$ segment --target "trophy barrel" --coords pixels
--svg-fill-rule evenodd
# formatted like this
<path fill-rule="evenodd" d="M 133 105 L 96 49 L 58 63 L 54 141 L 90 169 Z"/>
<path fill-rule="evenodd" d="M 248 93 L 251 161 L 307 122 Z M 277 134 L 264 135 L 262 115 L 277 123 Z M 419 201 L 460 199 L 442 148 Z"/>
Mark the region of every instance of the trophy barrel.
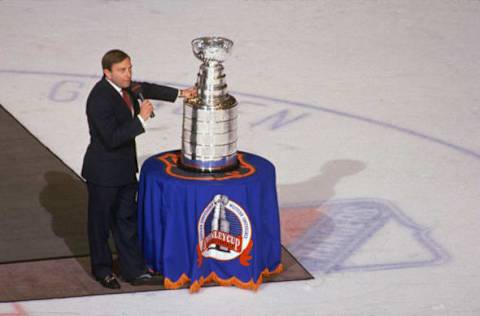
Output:
<path fill-rule="evenodd" d="M 186 168 L 197 171 L 204 172 L 226 171 L 236 168 L 238 164 L 237 157 L 237 103 L 234 97 L 227 95 L 226 101 L 215 108 L 205 105 L 201 99 L 192 99 L 184 101 L 184 108 L 182 138 L 182 148 L 181 165 Z"/>

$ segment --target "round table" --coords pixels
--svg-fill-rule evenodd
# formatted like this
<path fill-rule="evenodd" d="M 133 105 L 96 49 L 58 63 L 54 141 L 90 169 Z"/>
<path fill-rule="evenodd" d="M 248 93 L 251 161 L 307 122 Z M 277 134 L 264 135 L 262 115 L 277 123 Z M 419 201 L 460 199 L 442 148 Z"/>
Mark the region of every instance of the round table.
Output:
<path fill-rule="evenodd" d="M 138 196 L 139 238 L 147 266 L 165 276 L 164 287 L 170 289 L 179 288 L 190 282 L 190 291 L 198 291 L 203 284 L 215 282 L 221 285 L 230 285 L 256 290 L 262 282 L 264 276 L 282 272 L 279 215 L 275 179 L 275 167 L 267 160 L 251 153 L 238 152 L 239 168 L 230 172 L 210 174 L 190 172 L 178 167 L 180 150 L 161 153 L 146 160 L 141 169 Z"/>

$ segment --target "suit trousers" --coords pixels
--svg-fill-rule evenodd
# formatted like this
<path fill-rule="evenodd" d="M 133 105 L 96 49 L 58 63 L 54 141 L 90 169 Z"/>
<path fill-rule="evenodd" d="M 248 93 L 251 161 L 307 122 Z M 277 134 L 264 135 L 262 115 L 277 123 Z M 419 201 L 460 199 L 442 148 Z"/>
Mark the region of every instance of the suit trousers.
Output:
<path fill-rule="evenodd" d="M 118 187 L 112 187 L 100 186 L 87 181 L 88 195 L 88 233 L 92 274 L 97 278 L 103 279 L 107 275 L 112 274 L 112 253 L 108 243 L 110 230 L 112 232 L 118 256 L 121 276 L 126 280 L 132 280 L 146 272 L 146 268 L 140 248 L 138 239 L 137 210 L 135 198 L 138 184 L 134 182 L 130 184 Z"/>

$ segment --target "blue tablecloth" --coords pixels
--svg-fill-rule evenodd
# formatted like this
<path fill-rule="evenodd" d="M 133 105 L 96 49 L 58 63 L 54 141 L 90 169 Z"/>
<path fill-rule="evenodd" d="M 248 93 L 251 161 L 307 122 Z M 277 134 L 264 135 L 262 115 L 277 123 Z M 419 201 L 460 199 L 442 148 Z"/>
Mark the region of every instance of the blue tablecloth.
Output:
<path fill-rule="evenodd" d="M 233 285 L 244 288 L 257 289 L 265 276 L 282 271 L 278 204 L 275 183 L 275 168 L 269 161 L 256 155 L 245 153 L 238 153 L 243 170 L 227 173 L 220 177 L 190 174 L 177 168 L 179 151 L 162 153 L 151 157 L 143 164 L 140 175 L 138 199 L 139 236 L 145 259 L 149 267 L 165 276 L 165 287 L 171 289 L 180 287 L 189 282 L 191 291 L 197 291 L 204 283 L 213 282 L 223 285 Z"/>

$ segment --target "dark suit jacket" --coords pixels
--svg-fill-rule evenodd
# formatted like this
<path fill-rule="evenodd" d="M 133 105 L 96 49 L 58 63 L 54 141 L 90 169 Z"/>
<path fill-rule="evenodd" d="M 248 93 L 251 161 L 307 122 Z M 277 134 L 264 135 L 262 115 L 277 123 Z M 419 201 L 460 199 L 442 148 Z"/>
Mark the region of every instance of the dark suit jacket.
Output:
<path fill-rule="evenodd" d="M 137 99 L 131 91 L 129 92 L 133 103 L 135 115 L 133 116 L 121 96 L 106 79 L 102 78 L 93 88 L 88 97 L 86 109 L 90 134 L 90 143 L 85 154 L 82 171 L 82 176 L 89 182 L 104 186 L 122 186 L 136 181 L 136 173 L 138 172 L 135 137 L 146 131 L 137 117 L 140 109 Z M 162 100 L 174 102 L 178 94 L 178 89 L 142 82 L 138 82 L 141 86 L 145 98 Z"/>

